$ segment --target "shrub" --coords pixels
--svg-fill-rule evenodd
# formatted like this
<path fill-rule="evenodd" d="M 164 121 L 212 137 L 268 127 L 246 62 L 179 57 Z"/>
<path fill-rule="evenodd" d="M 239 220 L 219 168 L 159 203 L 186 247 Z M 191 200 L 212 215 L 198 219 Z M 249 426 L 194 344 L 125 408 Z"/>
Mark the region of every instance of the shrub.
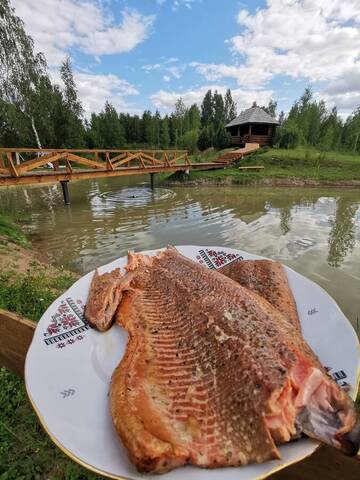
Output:
<path fill-rule="evenodd" d="M 182 135 L 180 143 L 181 143 L 181 147 L 189 151 L 190 154 L 194 154 L 197 150 L 199 135 L 197 130 L 191 130 Z"/>
<path fill-rule="evenodd" d="M 301 140 L 301 133 L 299 129 L 295 123 L 291 121 L 286 121 L 277 131 L 275 142 L 281 148 L 287 148 L 285 149 L 296 148 L 300 144 Z"/>

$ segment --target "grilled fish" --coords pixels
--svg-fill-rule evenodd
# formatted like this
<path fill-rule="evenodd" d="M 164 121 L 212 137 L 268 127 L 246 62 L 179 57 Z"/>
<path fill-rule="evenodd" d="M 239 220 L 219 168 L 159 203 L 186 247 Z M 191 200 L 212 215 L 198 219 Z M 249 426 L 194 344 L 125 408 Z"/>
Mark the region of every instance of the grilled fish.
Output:
<path fill-rule="evenodd" d="M 273 306 L 286 316 L 291 324 L 300 331 L 301 327 L 294 298 L 287 279 L 286 273 L 281 263 L 269 260 L 242 260 L 233 262 L 219 269 L 218 271 L 237 282 L 241 285 L 257 293 L 268 301 Z"/>
<path fill-rule="evenodd" d="M 186 463 L 209 468 L 240 465 L 280 458 L 277 446 L 303 433 L 332 445 L 349 454 L 355 454 L 360 444 L 360 428 L 353 402 L 326 373 L 316 356 L 287 318 L 262 297 L 216 271 L 212 271 L 182 256 L 175 249 L 171 248 L 154 257 L 129 254 L 128 273 L 132 275 L 131 282 L 125 282 L 119 307 L 116 314 L 116 322 L 128 331 L 129 337 L 126 353 L 113 374 L 110 389 L 110 408 L 114 425 L 133 462 L 140 472 L 163 473 Z"/>
<path fill-rule="evenodd" d="M 131 275 L 121 275 L 120 269 L 118 268 L 110 272 L 100 275 L 96 269 L 90 286 L 89 295 L 86 304 L 84 315 L 91 325 L 95 325 L 98 330 L 103 331 L 107 330 L 111 325 L 113 323 L 114 315 L 121 299 L 121 293 L 123 289 L 127 288 L 131 280 Z"/>

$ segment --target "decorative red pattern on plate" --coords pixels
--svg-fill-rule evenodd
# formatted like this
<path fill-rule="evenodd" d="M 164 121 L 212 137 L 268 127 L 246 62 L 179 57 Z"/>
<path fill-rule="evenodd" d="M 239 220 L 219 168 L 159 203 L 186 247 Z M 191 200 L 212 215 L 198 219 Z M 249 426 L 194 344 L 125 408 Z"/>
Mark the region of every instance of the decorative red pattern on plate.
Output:
<path fill-rule="evenodd" d="M 210 249 L 205 248 L 200 250 L 198 255 L 196 257 L 197 261 L 201 264 L 205 264 L 207 266 L 212 269 L 216 269 L 226 265 L 235 261 L 238 261 L 244 259 L 241 255 L 233 253 L 228 253 L 222 250 L 218 250 Z"/>
<path fill-rule="evenodd" d="M 79 334 L 87 331 L 90 327 L 84 316 L 84 306 L 81 299 L 75 301 L 70 297 L 69 297 L 59 303 L 56 313 L 51 316 L 51 321 L 43 335 L 45 344 L 48 345 L 56 345 L 56 348 L 62 349 L 75 343 L 75 342 L 83 340 L 84 336 Z"/>

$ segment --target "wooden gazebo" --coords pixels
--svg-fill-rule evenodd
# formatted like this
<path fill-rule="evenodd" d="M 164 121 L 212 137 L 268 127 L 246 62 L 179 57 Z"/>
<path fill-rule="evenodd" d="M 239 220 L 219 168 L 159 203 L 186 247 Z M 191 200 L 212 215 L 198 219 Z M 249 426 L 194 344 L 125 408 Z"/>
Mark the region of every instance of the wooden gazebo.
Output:
<path fill-rule="evenodd" d="M 226 129 L 230 133 L 233 145 L 239 145 L 244 142 L 247 143 L 256 143 L 261 146 L 266 145 L 272 145 L 275 134 L 276 128 L 279 124 L 278 120 L 270 115 L 264 110 L 256 105 L 250 108 L 241 112 L 239 116 L 226 125 Z"/>

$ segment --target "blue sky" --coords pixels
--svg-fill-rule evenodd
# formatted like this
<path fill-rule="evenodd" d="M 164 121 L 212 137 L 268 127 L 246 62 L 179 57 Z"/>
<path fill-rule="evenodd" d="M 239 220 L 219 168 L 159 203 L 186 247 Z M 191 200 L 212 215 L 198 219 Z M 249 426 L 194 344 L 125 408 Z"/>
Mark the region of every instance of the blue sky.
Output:
<path fill-rule="evenodd" d="M 330 106 L 336 105 L 343 116 L 347 115 L 360 104 L 360 2 L 356 0 L 263 0 L 88 0 L 11 0 L 17 13 L 24 21 L 27 32 L 34 38 L 36 49 L 45 53 L 53 78 L 58 81 L 58 65 L 67 54 L 71 56 L 79 92 L 87 112 L 100 110 L 107 99 L 121 111 L 140 112 L 144 109 L 169 111 L 180 95 L 188 105 L 200 101 L 207 88 L 223 91 L 228 87 L 232 89 L 239 111 L 247 107 L 255 100 L 261 104 L 266 104 L 271 97 L 278 101 L 279 109 L 287 111 L 307 85 L 311 85 L 317 97 L 325 99 Z"/>

